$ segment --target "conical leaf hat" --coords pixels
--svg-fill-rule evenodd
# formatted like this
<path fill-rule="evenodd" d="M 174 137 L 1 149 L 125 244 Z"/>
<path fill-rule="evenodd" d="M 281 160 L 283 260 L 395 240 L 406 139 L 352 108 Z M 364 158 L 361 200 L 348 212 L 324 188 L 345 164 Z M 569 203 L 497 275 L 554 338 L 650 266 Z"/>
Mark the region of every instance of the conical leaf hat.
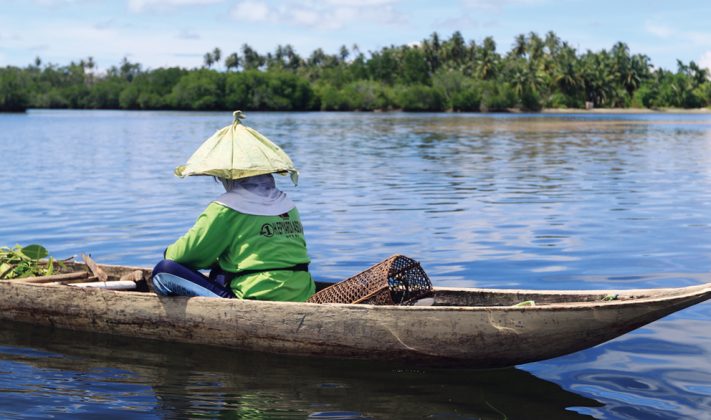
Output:
<path fill-rule="evenodd" d="M 257 131 L 244 125 L 239 121 L 245 117 L 241 111 L 234 111 L 234 123 L 219 130 L 209 138 L 194 152 L 185 165 L 178 166 L 174 172 L 176 176 L 182 177 L 196 175 L 206 175 L 229 179 L 237 179 L 271 173 L 290 174 L 292 180 L 296 186 L 298 179 L 298 172 L 288 155 L 278 146 Z"/>

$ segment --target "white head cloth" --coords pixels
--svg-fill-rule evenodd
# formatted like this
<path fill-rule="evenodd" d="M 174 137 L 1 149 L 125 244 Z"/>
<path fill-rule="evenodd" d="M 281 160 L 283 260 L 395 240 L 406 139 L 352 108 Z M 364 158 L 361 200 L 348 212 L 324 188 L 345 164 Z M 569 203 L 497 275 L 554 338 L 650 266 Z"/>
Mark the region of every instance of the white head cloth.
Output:
<path fill-rule="evenodd" d="M 274 177 L 270 174 L 267 174 L 234 180 L 230 180 L 220 179 L 227 192 L 216 199 L 215 201 L 241 213 L 255 215 L 274 216 L 283 214 L 288 212 L 295 207 L 294 203 L 289 199 L 285 193 L 276 188 Z"/>

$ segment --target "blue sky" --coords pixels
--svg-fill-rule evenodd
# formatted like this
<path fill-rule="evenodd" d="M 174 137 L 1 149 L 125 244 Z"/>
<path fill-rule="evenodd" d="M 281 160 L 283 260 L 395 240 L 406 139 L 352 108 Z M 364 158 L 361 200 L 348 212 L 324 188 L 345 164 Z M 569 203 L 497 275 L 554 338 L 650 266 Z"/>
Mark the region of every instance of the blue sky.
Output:
<path fill-rule="evenodd" d="M 369 0 L 125 0 L 0 0 L 0 65 L 27 65 L 38 55 L 46 62 L 64 64 L 92 55 L 100 71 L 118 63 L 123 57 L 151 68 L 174 65 L 191 68 L 201 66 L 204 53 L 218 46 L 225 54 L 239 50 L 242 43 L 248 43 L 262 53 L 273 50 L 277 44 L 292 44 L 301 55 L 307 55 L 317 47 L 334 54 L 341 45 L 358 45 L 362 52 L 376 50 L 384 46 L 417 43 L 435 31 L 446 38 L 459 29 L 466 39 L 480 40 L 489 35 L 495 38 L 499 51 L 509 51 L 515 35 L 535 31 L 542 35 L 551 29 L 580 51 L 609 48 L 617 41 L 627 42 L 633 53 L 646 53 L 656 66 L 675 69 L 677 58 L 686 62 L 692 60 L 711 68 L 711 2 L 703 0 L 628 0 L 443 0 L 437 1 Z"/>

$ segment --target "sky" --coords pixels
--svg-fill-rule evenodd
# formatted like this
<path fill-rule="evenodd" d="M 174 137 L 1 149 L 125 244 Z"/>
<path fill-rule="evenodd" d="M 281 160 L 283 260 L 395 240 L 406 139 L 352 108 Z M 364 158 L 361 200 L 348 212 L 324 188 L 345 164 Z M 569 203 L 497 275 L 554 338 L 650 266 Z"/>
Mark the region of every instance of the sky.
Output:
<path fill-rule="evenodd" d="M 480 41 L 487 36 L 494 36 L 499 52 L 508 52 L 517 34 L 534 31 L 542 35 L 551 30 L 580 51 L 608 49 L 618 40 L 627 43 L 633 53 L 647 54 L 655 66 L 675 70 L 677 59 L 687 62 L 693 60 L 711 69 L 711 2 L 706 0 L 446 0 L 433 1 L 412 0 L 78 0 L 0 0 L 0 65 L 26 66 L 39 56 L 44 63 L 64 64 L 92 56 L 99 71 L 119 63 L 124 57 L 147 68 L 178 66 L 192 68 L 202 66 L 204 54 L 218 46 L 224 55 L 238 51 L 245 42 L 263 54 L 280 45 L 290 44 L 301 56 L 308 56 L 315 48 L 322 48 L 328 53 L 336 53 L 342 44 L 350 48 L 355 44 L 365 53 L 387 46 L 418 43 L 436 31 L 445 39 L 458 29 L 466 40 Z"/>

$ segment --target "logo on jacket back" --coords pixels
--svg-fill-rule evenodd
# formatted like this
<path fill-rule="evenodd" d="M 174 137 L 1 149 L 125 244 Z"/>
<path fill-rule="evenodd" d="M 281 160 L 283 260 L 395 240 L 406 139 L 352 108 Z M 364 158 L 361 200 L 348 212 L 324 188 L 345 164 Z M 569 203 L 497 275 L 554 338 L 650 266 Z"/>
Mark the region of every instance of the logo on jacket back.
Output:
<path fill-rule="evenodd" d="M 263 236 L 268 237 L 272 237 L 274 233 L 274 231 L 270 223 L 266 223 L 262 225 L 260 233 Z"/>
<path fill-rule="evenodd" d="M 298 221 L 278 221 L 280 222 L 268 223 L 264 223 L 261 227 L 260 231 L 260 235 L 267 237 L 271 237 L 275 235 L 280 236 L 285 235 L 291 237 L 303 234 L 303 228 L 302 224 Z"/>

